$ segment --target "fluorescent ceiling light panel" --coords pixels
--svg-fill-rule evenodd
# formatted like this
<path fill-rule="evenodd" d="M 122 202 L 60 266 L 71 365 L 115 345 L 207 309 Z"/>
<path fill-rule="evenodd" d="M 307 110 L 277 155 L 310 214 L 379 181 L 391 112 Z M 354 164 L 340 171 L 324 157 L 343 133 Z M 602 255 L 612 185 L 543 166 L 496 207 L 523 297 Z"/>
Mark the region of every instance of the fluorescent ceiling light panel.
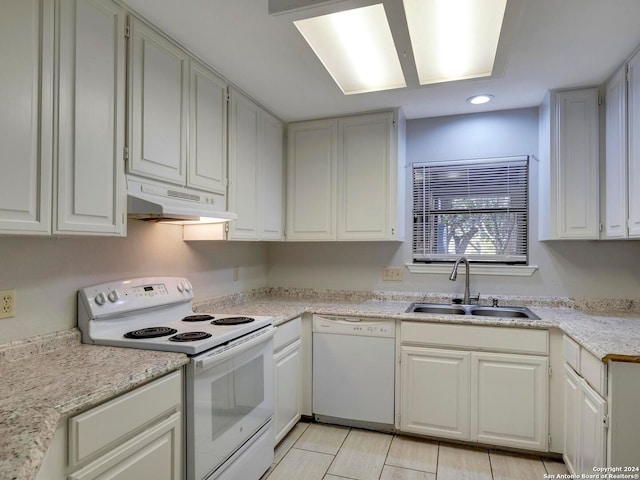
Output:
<path fill-rule="evenodd" d="M 383 4 L 374 5 L 296 21 L 295 25 L 338 85 L 345 95 L 406 87 L 405 81 Z"/>
<path fill-rule="evenodd" d="M 421 85 L 464 79 L 491 76 L 507 1 L 508 0 L 403 0 L 419 80 Z"/>

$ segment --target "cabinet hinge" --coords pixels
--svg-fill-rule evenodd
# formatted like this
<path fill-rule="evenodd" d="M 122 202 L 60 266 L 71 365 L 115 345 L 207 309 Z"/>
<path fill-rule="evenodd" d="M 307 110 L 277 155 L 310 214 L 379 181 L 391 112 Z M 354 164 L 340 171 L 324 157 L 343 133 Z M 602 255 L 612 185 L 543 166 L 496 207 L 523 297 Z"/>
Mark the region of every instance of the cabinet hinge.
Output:
<path fill-rule="evenodd" d="M 603 424 L 605 428 L 609 428 L 609 416 L 607 415 L 606 414 L 603 418 Z"/>
<path fill-rule="evenodd" d="M 125 26 L 124 34 L 125 38 L 130 38 L 130 27 L 127 23 Z"/>
<path fill-rule="evenodd" d="M 129 149 L 128 147 L 124 147 L 123 152 L 123 157 L 126 162 L 129 158 Z"/>
<path fill-rule="evenodd" d="M 551 377 L 552 375 L 552 368 L 550 365 L 548 368 L 548 376 Z"/>

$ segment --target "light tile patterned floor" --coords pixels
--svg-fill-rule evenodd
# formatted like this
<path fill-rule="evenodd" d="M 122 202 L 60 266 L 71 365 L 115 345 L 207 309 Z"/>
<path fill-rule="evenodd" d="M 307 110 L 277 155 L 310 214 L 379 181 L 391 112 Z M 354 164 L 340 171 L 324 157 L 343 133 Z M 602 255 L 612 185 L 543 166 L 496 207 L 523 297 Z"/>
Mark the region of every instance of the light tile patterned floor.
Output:
<path fill-rule="evenodd" d="M 542 480 L 545 474 L 569 473 L 562 462 L 539 457 L 513 454 L 466 447 L 402 436 L 321 424 L 300 422 L 276 448 L 273 467 L 263 476 L 264 480 Z"/>

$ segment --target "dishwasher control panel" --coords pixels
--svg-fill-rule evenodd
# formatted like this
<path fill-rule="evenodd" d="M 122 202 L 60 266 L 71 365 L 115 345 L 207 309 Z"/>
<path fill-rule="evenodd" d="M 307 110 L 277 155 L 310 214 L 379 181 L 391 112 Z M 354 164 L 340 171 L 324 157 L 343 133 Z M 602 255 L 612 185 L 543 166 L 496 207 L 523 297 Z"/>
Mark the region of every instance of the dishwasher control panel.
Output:
<path fill-rule="evenodd" d="M 313 333 L 320 333 L 367 336 L 376 337 L 395 338 L 395 321 L 382 319 L 378 320 L 374 319 L 363 319 L 356 317 L 328 316 L 314 315 L 313 320 Z"/>

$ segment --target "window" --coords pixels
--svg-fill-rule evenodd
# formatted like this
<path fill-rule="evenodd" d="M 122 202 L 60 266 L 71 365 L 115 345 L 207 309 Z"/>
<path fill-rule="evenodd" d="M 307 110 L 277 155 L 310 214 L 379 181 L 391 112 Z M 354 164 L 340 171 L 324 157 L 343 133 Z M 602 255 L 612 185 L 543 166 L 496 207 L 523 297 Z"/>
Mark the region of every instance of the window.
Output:
<path fill-rule="evenodd" d="M 413 262 L 452 261 L 464 255 L 471 261 L 479 262 L 516 263 L 527 263 L 528 224 L 528 156 L 413 164 Z"/>

